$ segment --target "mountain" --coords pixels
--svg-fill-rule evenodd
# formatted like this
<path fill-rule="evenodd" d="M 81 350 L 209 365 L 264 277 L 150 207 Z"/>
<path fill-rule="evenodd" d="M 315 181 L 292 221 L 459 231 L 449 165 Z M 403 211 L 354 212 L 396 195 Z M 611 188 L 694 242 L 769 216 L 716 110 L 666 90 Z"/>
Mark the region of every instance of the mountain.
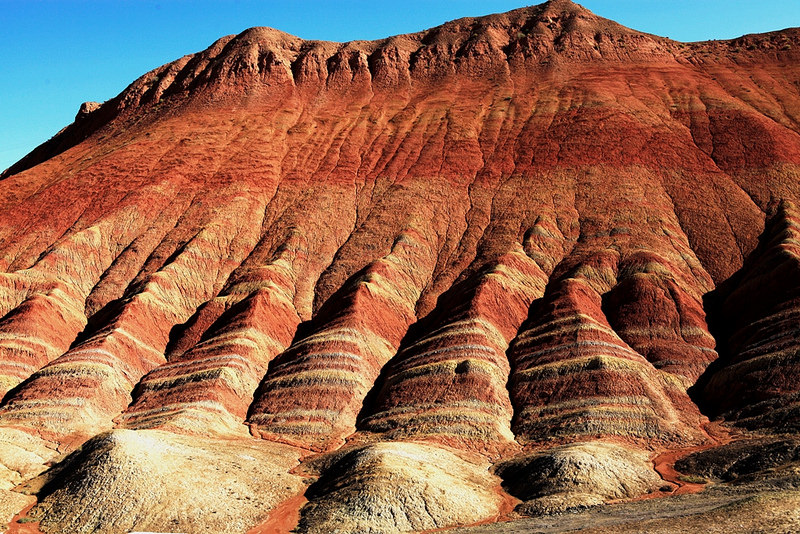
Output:
<path fill-rule="evenodd" d="M 35 528 L 47 533 L 157 531 L 204 532 L 374 532 L 419 531 L 482 524 L 476 531 L 555 531 L 587 527 L 612 532 L 682 528 L 689 531 L 788 530 L 800 526 L 800 342 L 797 333 L 800 251 L 800 28 L 705 43 L 682 43 L 628 29 L 566 0 L 553 1 L 503 14 L 461 19 L 415 34 L 346 43 L 306 41 L 269 28 L 254 28 L 147 73 L 106 104 L 85 103 L 72 124 L 0 175 L 0 512 L 13 533 Z M 605 505 L 576 514 L 565 524 L 549 514 Z"/>

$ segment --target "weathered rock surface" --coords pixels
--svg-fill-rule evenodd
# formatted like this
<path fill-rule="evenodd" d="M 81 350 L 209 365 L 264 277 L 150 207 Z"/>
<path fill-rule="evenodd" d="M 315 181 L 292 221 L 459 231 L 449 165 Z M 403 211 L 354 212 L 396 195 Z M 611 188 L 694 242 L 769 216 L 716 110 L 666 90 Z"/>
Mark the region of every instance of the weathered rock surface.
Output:
<path fill-rule="evenodd" d="M 84 119 L 89 115 L 100 108 L 102 104 L 97 102 L 88 101 L 83 103 L 82 103 L 77 114 L 76 115 L 75 120 L 78 121 Z"/>
<path fill-rule="evenodd" d="M 430 240 L 425 234 L 411 230 L 398 235 L 389 254 L 369 265 L 355 276 L 322 307 L 315 320 L 320 326 L 291 347 L 276 360 L 258 391 L 248 419 L 252 431 L 262 437 L 297 443 L 312 448 L 327 448 L 341 444 L 342 438 L 353 432 L 357 415 L 371 386 L 379 375 L 380 370 L 396 351 L 402 337 L 415 317 L 414 307 L 434 265 Z"/>
<path fill-rule="evenodd" d="M 36 476 L 47 469 L 46 462 L 58 455 L 54 444 L 46 442 L 40 438 L 12 428 L 2 428 L 0 432 L 0 528 L 4 528 L 22 509 L 35 503 L 35 498 L 26 492 L 16 491 L 19 485 Z"/>
<path fill-rule="evenodd" d="M 608 505 L 570 513 L 455 530 L 459 534 L 498 534 L 502 533 L 547 534 L 570 532 L 578 532 L 590 534 L 646 533 L 669 534 L 674 532 L 724 534 L 732 532 L 795 532 L 800 526 L 800 492 L 792 489 L 756 485 L 742 488 L 720 487 L 708 490 L 702 494 L 684 495 L 625 504 Z"/>
<path fill-rule="evenodd" d="M 718 289 L 714 296 L 719 308 L 719 326 L 726 342 L 719 363 L 720 369 L 710 374 L 702 396 L 716 414 L 721 414 L 742 426 L 777 431 L 800 431 L 800 384 L 797 379 L 800 368 L 800 354 L 798 350 L 800 307 L 800 214 L 794 204 L 788 201 L 781 204 L 769 221 L 758 248 L 751 254 L 743 269 L 736 276 Z"/>
<path fill-rule="evenodd" d="M 296 265 L 302 261 L 302 239 L 294 235 L 267 265 L 254 269 L 244 267 L 232 275 L 233 283 L 218 296 L 197 309 L 170 355 L 169 363 L 160 366 L 142 378 L 133 394 L 134 400 L 118 420 L 120 426 L 131 428 L 160 428 L 206 435 L 232 435 L 246 433 L 242 423 L 252 399 L 252 395 L 270 360 L 289 344 L 300 319 L 293 303 Z M 184 352 L 179 351 L 189 338 L 191 347 Z"/>
<path fill-rule="evenodd" d="M 412 532 L 472 523 L 499 515 L 502 499 L 495 490 L 500 481 L 489 474 L 487 461 L 476 465 L 446 450 L 426 445 L 408 443 L 384 442 L 343 452 L 325 468 L 321 477 L 306 493 L 312 502 L 304 508 L 299 526 L 300 532 L 317 533 L 377 532 Z"/>
<path fill-rule="evenodd" d="M 425 335 L 400 351 L 388 367 L 371 415 L 361 422 L 361 427 L 389 438 L 426 438 L 488 452 L 514 442 L 510 427 L 512 408 L 506 387 L 509 365 L 505 351 L 523 319 L 532 300 L 543 292 L 546 275 L 539 266 L 522 251 L 518 250 L 501 257 L 496 264 L 466 280 L 463 287 L 457 285 L 454 292 L 466 302 L 452 302 L 445 295 L 432 315 L 439 316 L 440 323 L 426 329 Z"/>
<path fill-rule="evenodd" d="M 651 460 L 688 454 L 726 455 L 724 433 L 709 433 L 708 416 L 733 422 L 732 431 L 781 432 L 787 440 L 800 430 L 797 307 L 800 169 L 800 30 L 792 29 L 726 41 L 684 44 L 622 27 L 565 0 L 480 18 L 459 19 L 427 31 L 369 42 L 310 42 L 267 28 L 253 28 L 143 75 L 117 97 L 97 107 L 86 104 L 74 123 L 0 175 L 0 511 L 7 519 L 29 500 L 18 486 L 56 464 L 30 513 L 47 533 L 85 529 L 290 530 L 324 531 L 339 523 L 356 530 L 429 529 L 507 518 L 514 502 L 489 468 L 511 465 L 531 475 L 515 478 L 502 467 L 506 488 L 527 503 L 520 510 L 539 513 L 648 495 L 656 481 Z M 226 469 L 235 494 L 226 496 L 208 469 Z M 223 522 L 200 510 L 210 500 L 226 508 Z M 319 478 L 302 503 L 300 477 Z M 206 493 L 202 498 L 178 483 L 187 476 Z M 144 488 L 159 492 L 137 501 Z"/>
<path fill-rule="evenodd" d="M 288 473 L 299 462 L 296 452 L 290 449 L 249 442 L 206 439 L 202 441 L 161 431 L 114 430 L 94 437 L 43 476 L 44 484 L 37 494 L 40 502 L 29 517 L 41 518 L 40 528 L 45 532 L 61 533 L 153 531 L 202 532 L 242 532 L 265 519 L 278 504 L 304 489 L 302 478 Z"/>
<path fill-rule="evenodd" d="M 646 443 L 686 444 L 702 439 L 699 427 L 701 416 L 687 396 L 683 383 L 671 374 L 657 370 L 641 355 L 625 344 L 608 324 L 601 308 L 601 297 L 586 278 L 567 278 L 532 311 L 536 319 L 520 333 L 508 354 L 515 367 L 509 385 L 513 402 L 520 407 L 512 429 L 519 438 L 526 441 L 544 441 L 576 437 L 611 436 Z"/>
<path fill-rule="evenodd" d="M 762 475 L 766 471 L 773 471 L 788 467 L 796 472 L 800 472 L 800 438 L 796 436 L 770 437 L 738 440 L 722 446 L 688 455 L 677 462 L 675 467 L 683 472 L 726 481 L 742 478 Z"/>
<path fill-rule="evenodd" d="M 594 506 L 612 500 L 631 498 L 656 491 L 663 485 L 663 481 L 654 470 L 648 454 L 609 443 L 599 442 L 588 442 L 561 446 L 528 455 L 522 455 L 500 464 L 496 473 L 504 479 L 504 486 L 508 492 L 524 502 L 516 509 L 524 515 L 541 515 Z"/>

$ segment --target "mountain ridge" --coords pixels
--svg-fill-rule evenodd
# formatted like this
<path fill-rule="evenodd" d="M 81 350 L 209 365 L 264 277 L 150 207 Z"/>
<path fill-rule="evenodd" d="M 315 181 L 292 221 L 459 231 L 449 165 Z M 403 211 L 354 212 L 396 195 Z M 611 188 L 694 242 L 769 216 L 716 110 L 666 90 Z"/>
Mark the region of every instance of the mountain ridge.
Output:
<path fill-rule="evenodd" d="M 679 478 L 704 473 L 741 472 L 754 495 L 778 492 L 795 478 L 792 454 L 759 456 L 761 442 L 792 452 L 800 414 L 794 329 L 800 172 L 800 74 L 796 30 L 689 46 L 624 28 L 565 0 L 487 17 L 460 19 L 428 31 L 371 42 L 306 42 L 275 30 L 254 28 L 152 71 L 96 110 L 87 104 L 74 123 L 0 179 L 0 507 L 10 520 L 27 504 L 43 532 L 157 530 L 238 531 L 294 521 L 302 532 L 324 532 L 337 523 L 345 530 L 420 531 L 574 510 L 618 500 L 674 502 L 704 486 Z M 192 484 L 214 486 L 214 472 L 224 472 L 232 492 L 217 487 L 197 501 L 181 485 L 184 470 Z M 736 490 L 716 477 L 706 497 Z M 698 472 L 678 473 L 672 464 L 684 461 Z M 748 461 L 734 470 L 711 463 L 720 462 Z M 153 503 L 152 515 L 133 503 Z"/>
<path fill-rule="evenodd" d="M 202 61 L 204 55 L 211 59 L 224 54 L 228 45 L 245 42 L 265 49 L 266 61 L 276 62 L 271 68 L 265 63 L 245 63 L 249 69 L 269 69 L 281 65 L 292 83 L 300 82 L 307 66 L 303 61 L 308 54 L 321 52 L 329 57 L 322 62 L 341 61 L 340 54 L 347 50 L 367 53 L 367 68 L 374 79 L 379 73 L 374 72 L 379 64 L 396 67 L 398 50 L 404 48 L 409 62 L 407 69 L 411 71 L 414 58 L 430 45 L 443 45 L 450 40 L 436 42 L 436 37 L 457 37 L 465 26 L 477 27 L 479 31 L 470 30 L 469 38 L 480 41 L 487 37 L 510 58 L 516 53 L 526 52 L 518 42 L 532 35 L 550 37 L 553 46 L 558 39 L 562 40 L 571 33 L 594 33 L 592 38 L 601 40 L 592 45 L 595 52 L 601 52 L 602 33 L 630 36 L 659 43 L 684 61 L 704 61 L 702 47 L 720 48 L 728 45 L 734 52 L 734 60 L 747 60 L 747 51 L 766 45 L 786 54 L 800 43 L 800 30 L 793 28 L 762 34 L 751 34 L 732 39 L 683 43 L 630 29 L 596 15 L 574 2 L 553 0 L 540 5 L 521 8 L 510 12 L 476 17 L 466 17 L 445 23 L 430 30 L 398 35 L 372 41 L 357 40 L 340 43 L 331 41 L 305 40 L 273 28 L 255 27 L 218 39 L 203 52 L 190 54 L 152 70 L 135 81 L 117 96 L 88 113 L 79 113 L 75 122 L 0 174 L 1 179 L 21 171 L 68 148 L 62 138 L 83 139 L 115 118 L 128 107 L 138 107 L 140 102 L 157 103 L 166 95 L 185 92 L 188 88 L 179 83 L 171 84 L 173 76 L 180 79 L 195 61 Z M 612 53 L 628 52 L 618 46 L 625 41 L 614 42 L 611 38 Z M 295 57 L 276 59 L 275 52 L 288 50 Z M 504 44 L 497 43 L 498 34 L 488 29 L 505 30 L 506 36 L 499 35 Z M 568 28 L 565 32 L 560 18 L 566 16 Z M 575 43 L 570 47 L 562 47 L 560 51 L 574 50 Z M 560 35 L 553 35 L 554 28 L 562 30 Z M 597 56 L 589 56 L 588 60 L 597 60 Z M 467 52 L 458 48 L 457 55 Z M 236 60 L 242 62 L 241 54 Z"/>

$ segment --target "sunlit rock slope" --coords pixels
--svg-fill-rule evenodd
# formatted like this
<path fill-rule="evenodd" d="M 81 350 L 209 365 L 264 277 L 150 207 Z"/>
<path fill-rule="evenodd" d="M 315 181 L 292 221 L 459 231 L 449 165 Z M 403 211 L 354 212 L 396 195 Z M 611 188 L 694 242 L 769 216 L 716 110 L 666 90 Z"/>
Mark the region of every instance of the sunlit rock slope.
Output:
<path fill-rule="evenodd" d="M 146 74 L 102 106 L 84 106 L 74 123 L 2 174 L 0 191 L 0 523 L 39 499 L 22 520 L 39 520 L 41 532 L 216 531 L 387 532 L 446 528 L 689 490 L 663 466 L 682 455 L 760 433 L 796 433 L 800 427 L 800 295 L 800 29 L 687 45 L 625 28 L 566 0 L 484 17 L 460 19 L 420 33 L 349 43 L 306 41 L 269 28 L 253 28 Z"/>

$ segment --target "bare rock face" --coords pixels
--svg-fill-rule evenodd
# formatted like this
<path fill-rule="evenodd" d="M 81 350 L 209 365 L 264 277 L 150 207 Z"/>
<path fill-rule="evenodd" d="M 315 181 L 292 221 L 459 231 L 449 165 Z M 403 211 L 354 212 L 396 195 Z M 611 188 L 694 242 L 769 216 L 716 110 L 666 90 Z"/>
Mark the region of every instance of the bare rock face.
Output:
<path fill-rule="evenodd" d="M 648 454 L 618 445 L 601 442 L 587 442 L 556 447 L 529 455 L 522 455 L 500 464 L 496 473 L 504 479 L 504 485 L 510 493 L 523 501 L 516 510 L 527 515 L 539 515 L 598 505 L 608 501 L 635 497 L 656 491 L 663 485 L 663 481 L 653 469 Z"/>
<path fill-rule="evenodd" d="M 278 504 L 304 489 L 301 478 L 287 473 L 297 462 L 297 455 L 291 450 L 274 446 L 266 447 L 251 443 L 205 440 L 201 443 L 194 439 L 158 431 L 116 430 L 96 436 L 46 474 L 44 486 L 39 492 L 40 503 L 31 517 L 41 518 L 40 528 L 46 532 L 60 533 L 154 531 L 168 529 L 181 532 L 242 532 L 265 519 Z"/>
<path fill-rule="evenodd" d="M 681 471 L 714 479 L 723 480 L 745 479 L 757 476 L 768 470 L 798 472 L 798 464 L 800 460 L 800 439 L 795 436 L 772 436 L 751 440 L 740 440 L 712 449 L 693 453 L 679 460 L 676 465 Z"/>
<path fill-rule="evenodd" d="M 7 525 L 23 509 L 35 503 L 36 499 L 29 492 L 17 491 L 19 485 L 47 470 L 46 462 L 56 455 L 55 444 L 48 443 L 36 436 L 11 428 L 2 428 L 0 432 L 0 525 Z"/>
<path fill-rule="evenodd" d="M 686 444 L 702 438 L 697 428 L 700 416 L 686 394 L 681 382 L 669 374 L 659 371 L 621 340 L 606 321 L 600 305 L 600 296 L 585 279 L 568 278 L 534 312 L 538 320 L 522 331 L 509 353 L 516 366 L 510 384 L 511 395 L 518 405 L 526 406 L 518 415 L 513 427 L 519 438 L 534 441 L 544 441 L 567 437 L 613 436 L 636 440 L 642 443 L 661 441 Z"/>
<path fill-rule="evenodd" d="M 353 278 L 323 306 L 317 316 L 316 323 L 323 325 L 291 347 L 279 358 L 257 393 L 249 418 L 252 431 L 264 437 L 293 442 L 310 447 L 329 448 L 354 430 L 357 415 L 371 386 L 377 378 L 381 369 L 396 351 L 403 335 L 413 320 L 415 304 L 433 268 L 433 253 L 426 235 L 419 232 L 407 231 L 397 237 L 389 254 L 370 264 Z"/>
<path fill-rule="evenodd" d="M 725 455 L 724 441 L 757 439 L 741 432 L 796 434 L 800 428 L 797 297 L 800 180 L 800 30 L 792 29 L 733 40 L 686 44 L 624 28 L 567 0 L 554 0 L 503 14 L 456 20 L 430 30 L 368 42 L 309 42 L 269 28 L 253 28 L 147 73 L 100 107 L 87 102 L 74 123 L 0 175 L 0 511 L 7 520 L 37 498 L 29 514 L 44 532 L 136 529 L 202 531 L 421 530 L 508 519 L 517 497 L 525 513 L 538 514 L 646 496 L 658 484 L 654 461 L 674 492 L 688 492 L 671 464 L 685 454 Z M 209 476 L 219 471 L 231 492 Z"/>
<path fill-rule="evenodd" d="M 81 104 L 78 112 L 75 118 L 76 122 L 85 118 L 92 113 L 101 107 L 101 103 L 88 101 Z"/>
<path fill-rule="evenodd" d="M 769 220 L 759 246 L 750 256 L 743 269 L 728 283 L 720 287 L 715 296 L 720 308 L 720 329 L 724 332 L 725 350 L 719 364 L 721 368 L 710 376 L 704 391 L 704 397 L 714 410 L 744 427 L 776 431 L 800 431 L 800 384 L 796 379 L 800 364 L 800 353 L 796 350 L 798 329 L 797 324 L 799 299 L 797 278 L 800 273 L 800 249 L 797 245 L 800 237 L 800 215 L 794 202 L 783 202 Z"/>
<path fill-rule="evenodd" d="M 203 435 L 233 435 L 245 433 L 242 421 L 252 400 L 252 395 L 269 362 L 288 345 L 300 319 L 292 303 L 296 272 L 294 266 L 298 259 L 299 239 L 293 239 L 277 252 L 276 256 L 259 269 L 243 270 L 241 278 L 218 296 L 201 306 L 188 321 L 179 342 L 175 342 L 170 363 L 158 367 L 143 378 L 132 394 L 134 400 L 118 419 L 119 425 L 129 428 L 159 428 Z M 188 337 L 189 350 L 179 350 Z"/>
<path fill-rule="evenodd" d="M 440 323 L 428 329 L 427 334 L 401 350 L 388 366 L 383 383 L 372 413 L 362 420 L 361 427 L 391 438 L 409 438 L 433 440 L 484 452 L 500 449 L 515 441 L 509 429 L 512 408 L 506 387 L 509 365 L 505 352 L 511 339 L 524 318 L 532 300 L 543 291 L 545 275 L 534 261 L 521 251 L 517 251 L 501 257 L 496 264 L 465 281 L 462 295 L 466 294 L 466 303 L 457 305 L 444 299 L 432 316 L 439 316 Z"/>
<path fill-rule="evenodd" d="M 343 453 L 325 469 L 321 478 L 307 493 L 312 503 L 305 508 L 299 526 L 300 532 L 317 533 L 378 532 L 412 532 L 435 529 L 475 522 L 499 515 L 502 499 L 494 489 L 500 481 L 488 473 L 488 464 L 474 464 L 448 451 L 430 446 L 408 443 L 387 442 L 358 448 Z"/>

